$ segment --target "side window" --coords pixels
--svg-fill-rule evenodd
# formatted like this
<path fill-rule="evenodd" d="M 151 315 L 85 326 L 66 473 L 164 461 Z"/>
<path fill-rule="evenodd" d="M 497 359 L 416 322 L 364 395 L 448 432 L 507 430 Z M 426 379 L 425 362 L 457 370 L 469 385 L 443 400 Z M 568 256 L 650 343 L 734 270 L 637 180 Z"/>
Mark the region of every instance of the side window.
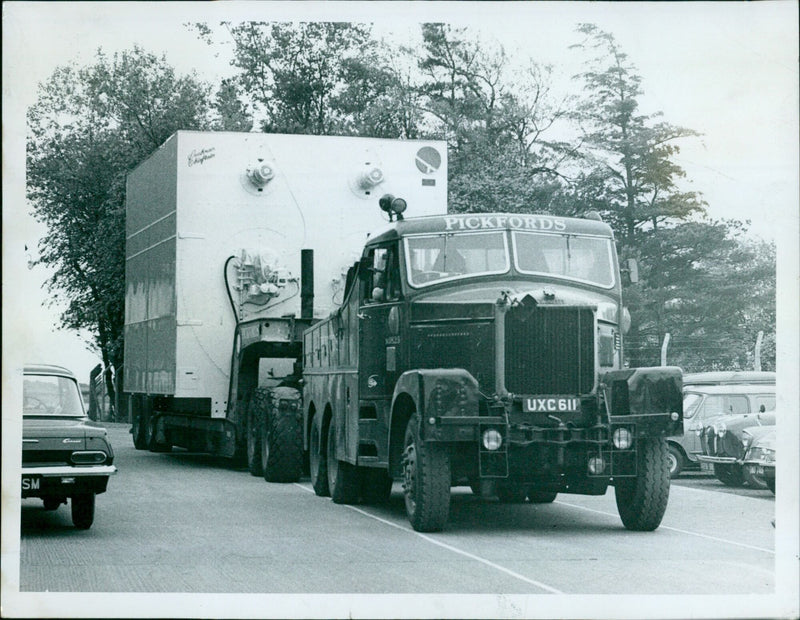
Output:
<path fill-rule="evenodd" d="M 709 395 L 705 400 L 702 410 L 702 417 L 706 417 L 719 414 L 737 414 L 748 413 L 749 409 L 748 398 L 744 395 Z"/>
<path fill-rule="evenodd" d="M 397 245 L 395 244 L 390 246 L 374 248 L 368 253 L 368 261 L 371 265 L 369 274 L 365 279 L 365 285 L 363 290 L 365 303 L 383 303 L 400 299 L 400 280 L 399 261 Z"/>

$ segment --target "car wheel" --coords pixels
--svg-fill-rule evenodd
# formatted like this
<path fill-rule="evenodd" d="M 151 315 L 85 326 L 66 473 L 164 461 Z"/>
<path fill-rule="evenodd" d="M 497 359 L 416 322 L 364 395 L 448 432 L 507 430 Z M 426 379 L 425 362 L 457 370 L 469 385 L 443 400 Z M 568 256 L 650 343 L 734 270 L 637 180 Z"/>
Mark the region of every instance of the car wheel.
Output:
<path fill-rule="evenodd" d="M 718 480 L 727 486 L 734 487 L 741 487 L 744 483 L 744 478 L 743 469 L 740 465 L 721 463 L 714 463 L 714 473 Z"/>
<path fill-rule="evenodd" d="M 79 529 L 89 529 L 93 523 L 95 510 L 95 493 L 85 493 L 76 495 L 71 498 L 71 515 L 74 526 Z"/>
<path fill-rule="evenodd" d="M 50 511 L 57 510 L 63 502 L 62 498 L 50 497 L 43 498 L 44 510 Z"/>
<path fill-rule="evenodd" d="M 675 478 L 683 471 L 683 462 L 684 460 L 683 455 L 679 449 L 673 445 L 668 443 L 667 450 L 667 459 L 669 467 L 669 472 L 670 478 Z"/>
<path fill-rule="evenodd" d="M 742 467 L 743 479 L 744 481 L 750 488 L 755 489 L 762 490 L 767 488 L 766 482 L 764 477 L 757 475 L 753 473 L 747 468 Z"/>
<path fill-rule="evenodd" d="M 620 478 L 615 481 L 615 498 L 619 514 L 626 528 L 635 531 L 653 531 L 660 525 L 668 502 L 670 483 L 669 471 L 667 465 L 667 447 L 664 438 L 639 439 L 637 447 L 637 476 L 633 478 Z"/>
<path fill-rule="evenodd" d="M 774 496 L 776 492 L 775 488 L 775 478 L 773 477 L 771 478 L 765 478 L 765 482 L 767 487 L 772 493 Z"/>

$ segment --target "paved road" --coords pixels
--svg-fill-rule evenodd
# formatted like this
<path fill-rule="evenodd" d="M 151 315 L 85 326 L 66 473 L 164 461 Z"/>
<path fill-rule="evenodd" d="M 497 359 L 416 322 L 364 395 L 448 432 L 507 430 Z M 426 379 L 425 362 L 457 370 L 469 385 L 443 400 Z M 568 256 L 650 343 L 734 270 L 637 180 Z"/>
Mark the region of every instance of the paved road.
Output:
<path fill-rule="evenodd" d="M 454 490 L 450 521 L 444 533 L 422 535 L 408 526 L 398 483 L 388 506 L 341 506 L 314 495 L 307 480 L 294 484 L 272 484 L 229 467 L 224 460 L 188 453 L 157 454 L 133 449 L 125 425 L 109 425 L 119 473 L 111 480 L 108 493 L 98 497 L 95 525 L 88 531 L 73 530 L 66 505 L 54 513 L 44 511 L 39 500 L 23 500 L 20 579 L 21 591 L 116 592 L 345 593 L 711 594 L 768 594 L 774 590 L 774 497 L 767 491 L 731 491 L 704 475 L 687 476 L 672 486 L 670 504 L 661 528 L 652 533 L 627 532 L 618 518 L 612 492 L 603 497 L 561 495 L 552 505 L 506 505 L 474 497 L 467 488 Z"/>

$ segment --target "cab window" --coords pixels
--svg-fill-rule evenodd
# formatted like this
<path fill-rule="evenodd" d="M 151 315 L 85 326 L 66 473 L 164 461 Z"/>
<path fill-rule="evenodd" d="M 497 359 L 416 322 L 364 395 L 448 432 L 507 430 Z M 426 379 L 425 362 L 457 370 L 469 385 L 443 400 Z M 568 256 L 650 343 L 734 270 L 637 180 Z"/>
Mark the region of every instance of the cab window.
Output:
<path fill-rule="evenodd" d="M 365 303 L 384 303 L 399 300 L 401 293 L 398 249 L 396 244 L 369 249 L 367 256 L 368 270 L 364 277 L 363 299 Z"/>

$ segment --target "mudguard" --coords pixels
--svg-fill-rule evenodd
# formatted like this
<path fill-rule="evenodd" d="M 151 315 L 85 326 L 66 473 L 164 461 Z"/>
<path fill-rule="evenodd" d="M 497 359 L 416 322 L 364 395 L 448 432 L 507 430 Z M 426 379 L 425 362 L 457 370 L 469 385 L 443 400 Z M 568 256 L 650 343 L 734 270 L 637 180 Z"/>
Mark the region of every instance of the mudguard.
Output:
<path fill-rule="evenodd" d="M 682 371 L 679 367 L 663 366 L 610 371 L 601 376 L 600 380 L 611 424 L 636 424 L 636 435 L 641 437 L 650 436 L 683 435 L 682 384 Z"/>
<path fill-rule="evenodd" d="M 455 424 L 473 426 L 477 429 L 479 410 L 479 388 L 477 380 L 465 369 L 440 368 L 438 369 L 418 369 L 405 372 L 401 375 L 396 383 L 392 400 L 392 411 L 396 411 L 395 404 L 399 398 L 407 396 L 411 398 L 421 419 L 427 422 L 423 424 L 425 439 L 450 440 L 473 439 L 473 433 L 469 432 L 469 437 L 460 437 L 444 430 L 451 427 L 456 432 Z M 431 424 L 430 419 L 435 419 L 435 423 Z"/>

